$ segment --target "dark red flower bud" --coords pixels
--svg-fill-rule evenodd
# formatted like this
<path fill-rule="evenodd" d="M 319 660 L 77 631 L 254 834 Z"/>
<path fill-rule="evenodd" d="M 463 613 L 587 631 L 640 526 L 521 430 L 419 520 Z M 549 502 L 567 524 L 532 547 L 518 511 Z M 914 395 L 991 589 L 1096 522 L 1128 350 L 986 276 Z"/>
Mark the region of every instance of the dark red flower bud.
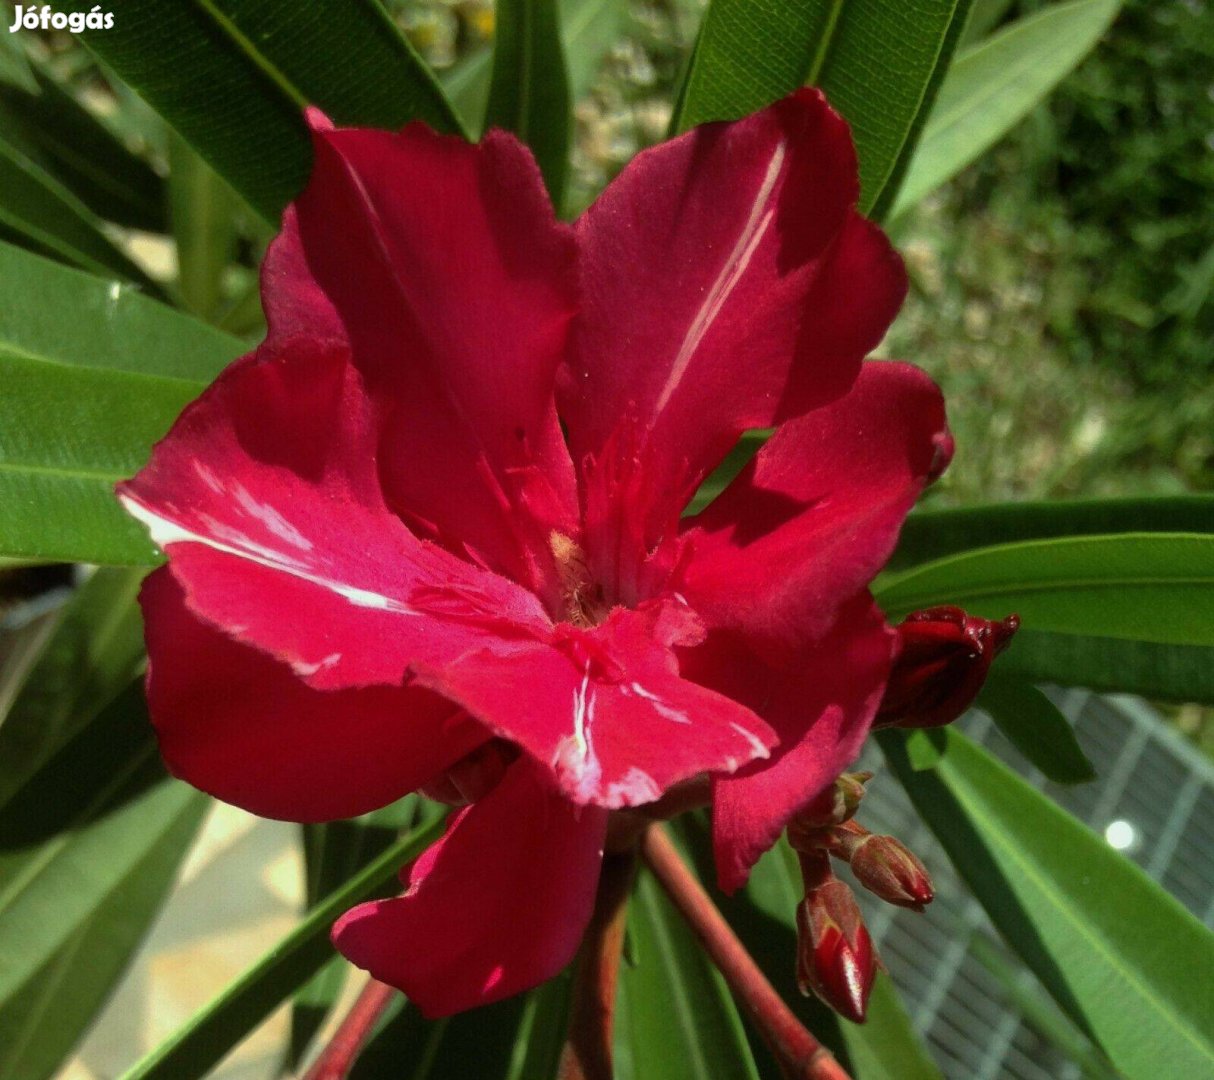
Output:
<path fill-rule="evenodd" d="M 855 898 L 848 886 L 834 877 L 826 854 L 802 856 L 802 871 L 809 887 L 796 915 L 798 933 L 797 980 L 802 994 L 814 993 L 827 1005 L 854 1022 L 863 1022 L 866 1013 L 867 1003 L 879 964 L 876 951 Z"/>
<path fill-rule="evenodd" d="M 954 720 L 972 704 L 985 680 L 993 659 L 1006 647 L 1019 626 L 1019 617 L 1013 614 L 997 622 L 968 615 L 963 609 L 953 606 L 940 606 L 911 613 L 897 629 L 900 648 L 876 719 L 876 727 L 895 726 L 913 728 L 942 726 Z"/>
<path fill-rule="evenodd" d="M 930 877 L 922 862 L 899 841 L 891 836 L 870 834 L 859 841 L 851 852 L 850 863 L 852 870 L 860 884 L 888 903 L 920 911 L 935 897 Z"/>

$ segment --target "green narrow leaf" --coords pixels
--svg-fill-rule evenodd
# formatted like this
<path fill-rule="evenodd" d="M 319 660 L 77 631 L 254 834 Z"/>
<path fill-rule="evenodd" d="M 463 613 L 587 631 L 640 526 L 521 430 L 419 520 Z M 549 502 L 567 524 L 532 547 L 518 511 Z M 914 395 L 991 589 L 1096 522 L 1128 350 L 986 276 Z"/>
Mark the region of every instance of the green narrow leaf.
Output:
<path fill-rule="evenodd" d="M 234 255 L 238 236 L 237 217 L 239 202 L 229 187 L 179 136 L 172 135 L 169 142 L 171 224 L 176 244 L 178 264 L 178 295 L 184 307 L 201 318 L 212 321 L 224 305 L 224 275 Z"/>
<path fill-rule="evenodd" d="M 101 568 L 81 586 L 59 614 L 53 630 L 0 721 L 0 810 L 59 751 L 135 679 L 143 663 L 142 625 L 135 602 L 142 574 L 133 571 Z"/>
<path fill-rule="evenodd" d="M 897 549 L 886 568 L 899 569 L 961 551 L 1017 541 L 1056 537 L 1137 532 L 1214 532 L 1214 494 L 1045 501 L 994 504 L 939 510 L 919 510 L 912 512 L 903 525 Z"/>
<path fill-rule="evenodd" d="M 122 141 L 50 74 L 35 66 L 29 93 L 0 85 L 0 133 L 67 188 L 96 215 L 128 227 L 152 231 L 164 231 L 166 224 L 166 202 L 163 181 L 146 161 L 132 153 Z"/>
<path fill-rule="evenodd" d="M 486 126 L 512 131 L 532 148 L 555 206 L 561 206 L 567 170 L 571 121 L 569 80 L 559 26 L 556 0 L 497 0 L 493 71 L 486 113 Z"/>
<path fill-rule="evenodd" d="M 609 47 L 618 39 L 624 14 L 623 0 L 558 0 L 558 18 L 568 74 L 570 100 L 575 102 L 588 93 Z M 459 60 L 439 74 L 439 81 L 470 134 L 476 138 L 483 129 L 492 72 L 494 49 L 486 46 Z"/>
<path fill-rule="evenodd" d="M 921 0 L 897 5 L 878 0 L 714 0 L 705 15 L 673 117 L 671 130 L 680 131 L 709 120 L 737 119 L 807 83 L 819 86 L 851 125 L 858 152 L 862 190 L 860 209 L 874 218 L 882 218 L 907 165 L 963 27 L 970 0 Z"/>
<path fill-rule="evenodd" d="M 35 986 L 53 975 L 57 962 L 82 936 L 95 934 L 94 917 L 112 921 L 123 896 L 153 909 L 155 896 L 144 893 L 141 872 L 147 861 L 168 858 L 174 853 L 160 849 L 167 833 L 192 833 L 208 800 L 182 783 L 166 779 L 139 686 L 132 686 L 20 788 L 0 810 L 0 1016 L 24 1017 L 23 1023 L 40 1024 L 45 1020 L 30 1010 Z M 19 1054 L 22 1047 L 4 1044 Z M 128 937 L 138 939 L 138 927 Z"/>
<path fill-rule="evenodd" d="M 1009 12 L 1015 0 L 974 0 L 960 45 L 962 50 L 986 37 Z"/>
<path fill-rule="evenodd" d="M 390 847 L 398 834 L 398 830 L 369 825 L 361 821 L 336 821 L 302 826 L 302 832 L 306 878 L 305 901 L 308 907 L 316 904 L 374 858 Z M 313 1039 L 337 1002 L 345 984 L 349 966 L 341 956 L 334 956 L 296 995 L 291 1020 L 291 1031 L 286 1064 L 291 1072 L 298 1069 Z M 414 815 L 410 812 L 403 824 L 406 828 Z M 410 798 L 407 802 L 411 812 L 416 800 Z"/>
<path fill-rule="evenodd" d="M 104 282 L 0 243 L 0 277 L 7 285 L 0 310 L 0 441 L 0 556 L 150 566 L 157 558 L 143 530 L 121 510 L 112 494 L 113 482 L 143 465 L 153 440 L 166 430 L 180 409 L 243 348 L 240 342 L 140 295 L 117 282 Z"/>
<path fill-rule="evenodd" d="M 997 666 L 989 674 L 977 701 L 977 706 L 989 714 L 999 729 L 1020 752 L 1049 779 L 1062 784 L 1073 784 L 1093 780 L 1097 773 L 1081 748 L 1067 719 L 1041 691 L 1025 680 L 1005 673 Z"/>
<path fill-rule="evenodd" d="M 856 1080 L 944 1080 L 913 1028 L 890 977 L 883 972 L 878 975 L 871 992 L 866 1020 L 863 1025 L 845 1023 L 840 1025 L 851 1058 L 852 1070 Z"/>
<path fill-rule="evenodd" d="M 1070 0 L 1021 19 L 958 58 L 944 82 L 890 216 L 897 217 L 979 157 L 1030 112 L 1094 48 L 1119 11 L 1122 0 Z"/>
<path fill-rule="evenodd" d="M 1115 535 L 1057 539 L 996 546 L 940 559 L 883 582 L 876 595 L 892 617 L 937 604 L 954 604 L 991 619 L 1018 611 L 1025 626 L 1033 629 L 1184 645 L 1214 645 L 1214 536 L 1182 533 L 1131 533 Z"/>
<path fill-rule="evenodd" d="M 1009 674 L 1016 674 L 1033 682 L 1086 687 L 1094 690 L 1133 693 L 1159 700 L 1214 705 L 1214 648 L 1132 641 L 1097 636 L 1055 633 L 1022 628 L 1014 638 L 1014 646 L 998 659 L 999 669 Z"/>
<path fill-rule="evenodd" d="M 686 924 L 649 873 L 640 874 L 629 910 L 628 934 L 636 946 L 637 960 L 634 966 L 624 965 L 621 970 L 622 1006 L 628 1009 L 628 1058 L 636 1078 L 661 1077 L 665 1080 L 723 1080 L 736 1077 L 758 1080 L 758 1073 L 742 1022 L 725 983 Z"/>
<path fill-rule="evenodd" d="M 229 1051 L 319 970 L 334 955 L 328 936 L 332 923 L 347 909 L 367 899 L 389 895 L 399 886 L 396 873 L 441 835 L 443 824 L 441 819 L 413 831 L 393 845 L 308 912 L 298 926 L 169 1039 L 124 1074 L 124 1080 L 173 1080 L 203 1076 Z"/>
<path fill-rule="evenodd" d="M 6 24 L 0 31 L 0 70 L 0 85 L 9 85 L 28 92 L 36 92 L 37 86 L 29 60 L 18 36 L 7 32 L 10 24 Z"/>
<path fill-rule="evenodd" d="M 947 749 L 934 771 L 918 773 L 909 768 L 900 732 L 881 732 L 879 742 L 898 778 L 1001 934 L 1032 970 L 1061 1007 L 1100 1046 L 1117 1070 L 1131 1080 L 1209 1075 L 1214 1069 L 1214 1031 L 1211 1024 L 1209 971 L 1214 970 L 1214 936 L 1124 856 L 955 730 L 941 729 Z"/>
<path fill-rule="evenodd" d="M 160 294 L 160 287 L 114 245 L 101 229 L 101 222 L 80 200 L 17 146 L 0 135 L 0 221 L 9 231 L 33 242 L 40 251 L 53 253 L 57 259 L 101 276 L 117 276 L 139 284 L 154 294 Z"/>
<path fill-rule="evenodd" d="M 117 983 L 163 905 L 202 820 L 208 801 L 195 792 L 174 815 L 167 797 L 145 808 L 159 815 L 170 814 L 155 821 L 157 832 L 144 846 L 142 853 L 132 850 L 119 853 L 128 860 L 122 885 L 100 900 L 74 935 L 36 971 L 19 997 L 0 1013 L 0 1080 L 40 1080 L 51 1077 L 76 1045 Z"/>
<path fill-rule="evenodd" d="M 322 108 L 338 123 L 395 129 L 416 118 L 441 131 L 460 131 L 460 123 L 434 77 L 377 0 L 311 0 L 307 5 L 281 0 L 124 0 L 111 29 L 80 34 L 85 44 L 145 100 L 257 211 L 271 222 L 302 187 L 310 170 L 311 149 L 301 113 L 307 103 Z M 88 0 L 73 0 L 60 6 L 65 10 L 89 10 Z"/>

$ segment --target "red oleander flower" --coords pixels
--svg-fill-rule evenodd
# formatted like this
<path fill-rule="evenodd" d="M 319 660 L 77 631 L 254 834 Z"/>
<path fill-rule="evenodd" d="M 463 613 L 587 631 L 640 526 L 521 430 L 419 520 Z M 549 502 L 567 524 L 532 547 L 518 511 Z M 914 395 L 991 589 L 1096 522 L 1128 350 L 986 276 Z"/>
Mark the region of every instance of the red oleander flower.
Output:
<path fill-rule="evenodd" d="M 856 214 L 857 168 L 847 127 L 816 92 L 803 91 L 737 123 L 709 125 L 639 155 L 572 228 L 556 220 L 528 150 L 497 130 L 475 147 L 413 123 L 398 134 L 335 127 L 311 112 L 316 169 L 267 254 L 261 278 L 269 335 L 189 407 L 120 497 L 169 557 L 142 591 L 149 654 L 148 699 L 166 762 L 179 777 L 261 815 L 307 821 L 358 815 L 429 784 L 475 800 L 454 814 L 443 838 L 406 870 L 406 894 L 353 909 L 334 928 L 337 948 L 436 1016 L 502 998 L 553 976 L 573 955 L 591 912 L 609 813 L 647 804 L 689 778 L 710 776 L 720 883 L 733 890 L 793 816 L 829 786 L 857 753 L 880 704 L 897 642 L 866 588 L 889 555 L 905 513 L 952 453 L 939 391 L 908 364 L 861 361 L 882 337 L 906 292 L 902 265 L 879 230 Z M 779 427 L 754 460 L 701 515 L 680 519 L 691 495 L 747 428 Z"/>

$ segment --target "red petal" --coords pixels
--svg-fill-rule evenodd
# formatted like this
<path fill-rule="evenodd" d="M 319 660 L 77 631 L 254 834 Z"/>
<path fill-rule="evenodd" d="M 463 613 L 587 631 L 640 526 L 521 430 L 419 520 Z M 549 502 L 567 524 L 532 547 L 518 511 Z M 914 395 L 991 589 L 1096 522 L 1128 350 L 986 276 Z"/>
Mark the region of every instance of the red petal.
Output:
<path fill-rule="evenodd" d="M 172 772 L 208 793 L 260 815 L 297 821 L 318 821 L 357 815 L 388 804 L 433 778 L 487 738 L 485 731 L 449 702 L 418 688 L 377 687 L 326 692 L 311 689 L 285 665 L 210 628 L 188 613 L 181 590 L 166 567 L 148 576 L 140 596 L 152 661 L 148 677 L 148 703 L 164 757 Z"/>
<path fill-rule="evenodd" d="M 592 912 L 608 813 L 597 808 L 574 807 L 545 784 L 534 767 L 523 758 L 509 769 L 503 781 L 485 798 L 454 816 L 444 837 L 413 865 L 404 897 L 363 904 L 344 915 L 333 929 L 337 949 L 376 978 L 399 988 L 430 1018 L 444 1016 L 520 993 L 557 974 L 574 955 Z"/>
<path fill-rule="evenodd" d="M 380 415 L 379 469 L 389 504 L 411 527 L 542 591 L 552 586 L 548 537 L 554 529 L 572 535 L 577 514 L 573 472 L 555 412 L 552 387 L 576 303 L 575 243 L 569 227 L 556 221 L 534 161 L 525 147 L 509 134 L 493 131 L 476 147 L 413 123 L 398 134 L 369 130 L 327 128 L 314 122 L 315 167 L 310 184 L 284 218 L 284 230 L 267 257 L 262 288 L 274 341 L 300 336 L 346 342 Z"/>
<path fill-rule="evenodd" d="M 937 474 L 952 451 L 940 392 L 927 376 L 910 365 L 875 361 L 865 364 L 853 389 L 842 399 L 782 426 L 724 493 L 690 524 L 686 536 L 693 548 L 680 589 L 708 625 L 739 630 L 769 654 L 791 652 L 831 629 L 838 606 L 869 584 L 891 554 L 902 522 L 928 479 Z"/>
<path fill-rule="evenodd" d="M 745 429 L 770 425 L 842 394 L 854 379 L 862 356 L 879 342 L 905 294 L 905 276 L 900 261 L 878 230 L 859 219 L 852 208 L 859 194 L 855 158 L 846 124 L 816 91 L 803 91 L 734 124 L 710 124 L 638 155 L 578 222 L 585 304 L 575 330 L 573 356 L 559 383 L 560 406 L 580 468 L 585 456 L 600 457 L 622 420 L 631 430 L 617 438 L 616 454 L 637 453 L 650 473 L 648 504 L 633 509 L 652 548 L 696 486 Z"/>
<path fill-rule="evenodd" d="M 474 647 L 489 647 L 503 635 L 547 635 L 550 624 L 538 600 L 524 589 L 414 537 L 384 504 L 375 473 L 375 426 L 359 378 L 339 351 L 310 350 L 298 341 L 286 359 L 267 349 L 233 364 L 202 397 L 186 409 L 142 472 L 119 488 L 125 506 L 148 525 L 154 540 L 165 549 L 191 609 L 209 623 L 280 658 L 318 689 L 399 683 L 412 660 L 446 661 Z"/>
<path fill-rule="evenodd" d="M 776 738 L 768 726 L 748 709 L 726 697 L 678 677 L 672 652 L 654 640 L 645 614 L 617 609 L 603 626 L 584 632 L 565 627 L 556 647 L 521 643 L 513 652 L 470 653 L 448 666 L 418 671 L 418 681 L 459 703 L 491 730 L 518 743 L 541 764 L 552 769 L 566 795 L 574 801 L 614 808 L 654 802 L 671 784 L 706 771 L 730 772 L 756 758 L 765 757 Z"/>
<path fill-rule="evenodd" d="M 866 593 L 841 609 L 835 628 L 823 639 L 800 655 L 795 666 L 781 672 L 763 663 L 736 642 L 725 638 L 711 639 L 701 655 L 688 658 L 707 683 L 754 707 L 775 730 L 781 741 L 769 761 L 752 763 L 733 777 L 714 777 L 713 792 L 714 845 L 720 886 L 729 893 L 744 884 L 754 862 L 774 843 L 791 818 L 808 804 L 857 757 L 879 703 L 891 663 L 895 637 Z"/>

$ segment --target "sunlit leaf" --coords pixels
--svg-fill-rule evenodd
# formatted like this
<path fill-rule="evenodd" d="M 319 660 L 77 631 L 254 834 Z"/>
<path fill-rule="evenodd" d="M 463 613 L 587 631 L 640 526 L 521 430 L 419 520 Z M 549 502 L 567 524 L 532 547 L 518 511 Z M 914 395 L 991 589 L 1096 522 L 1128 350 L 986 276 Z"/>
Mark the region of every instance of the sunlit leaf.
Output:
<path fill-rule="evenodd" d="M 979 157 L 1030 112 L 1093 49 L 1120 9 L 1121 0 L 1071 0 L 1022 18 L 957 58 L 945 79 L 890 215 L 895 218 Z"/>
<path fill-rule="evenodd" d="M 242 349 L 241 343 L 115 282 L 104 282 L 0 243 L 0 280 L 5 281 L 5 299 L 0 311 L 0 481 L 0 556 L 149 566 L 156 555 L 143 530 L 120 509 L 111 492 L 115 481 L 131 474 L 145 462 L 153 441 L 163 435 L 181 408 Z"/>
<path fill-rule="evenodd" d="M 1214 536 L 1182 533 L 1126 534 L 1033 541 L 986 548 L 940 559 L 886 580 L 878 591 L 879 600 L 892 616 L 939 604 L 956 604 L 984 617 L 995 618 L 1018 611 L 1024 626 L 1040 630 L 1182 645 L 1214 645 Z"/>
<path fill-rule="evenodd" d="M 924 124 L 964 24 L 970 0 L 918 0 L 913 4 L 893 4 L 880 0 L 713 0 L 706 12 L 671 124 L 678 132 L 708 120 L 735 119 L 760 108 L 804 84 L 819 85 L 851 125 L 858 150 L 862 188 L 861 210 L 877 218 L 883 216 Z"/>
<path fill-rule="evenodd" d="M 302 186 L 310 169 L 311 151 L 301 112 L 308 103 L 322 108 L 338 123 L 394 128 L 420 118 L 438 130 L 457 131 L 460 124 L 437 82 L 377 0 L 310 0 L 305 4 L 279 0 L 125 0 L 112 28 L 80 34 L 85 44 L 168 121 L 233 188 L 272 223 Z M 61 4 L 62 10 L 90 10 L 87 0 Z"/>
<path fill-rule="evenodd" d="M 1214 1068 L 1214 1029 L 1209 1008 L 1209 972 L 1214 969 L 1214 936 L 1127 858 L 955 730 L 939 730 L 946 751 L 934 770 L 915 772 L 906 760 L 901 732 L 881 733 L 881 747 L 921 815 L 940 839 L 955 866 L 997 928 L 1069 1016 L 1098 1043 L 1120 1074 L 1136 1080 L 1209 1075 Z"/>

